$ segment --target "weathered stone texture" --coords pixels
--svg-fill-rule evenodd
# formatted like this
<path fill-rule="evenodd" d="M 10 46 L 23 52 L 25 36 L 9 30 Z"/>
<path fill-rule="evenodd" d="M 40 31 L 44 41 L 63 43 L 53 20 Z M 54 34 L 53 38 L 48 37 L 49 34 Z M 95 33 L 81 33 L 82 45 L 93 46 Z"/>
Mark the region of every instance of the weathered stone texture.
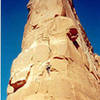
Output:
<path fill-rule="evenodd" d="M 25 26 L 22 44 L 22 51 L 18 56 L 13 62 L 11 70 L 11 75 L 7 91 L 8 95 L 7 100 L 100 100 L 100 57 L 97 55 L 93 53 L 93 49 L 90 43 L 82 26 L 81 25 L 74 8 L 71 0 L 30 0 L 27 6 L 29 10 L 29 13 L 27 23 Z"/>

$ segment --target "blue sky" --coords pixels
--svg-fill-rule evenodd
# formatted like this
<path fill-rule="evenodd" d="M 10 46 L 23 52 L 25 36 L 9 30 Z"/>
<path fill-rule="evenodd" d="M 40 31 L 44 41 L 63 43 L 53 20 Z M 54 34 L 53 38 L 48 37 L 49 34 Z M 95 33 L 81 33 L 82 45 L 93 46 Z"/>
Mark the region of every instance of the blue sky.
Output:
<path fill-rule="evenodd" d="M 25 23 L 26 25 L 28 11 L 27 10 L 26 5 L 28 1 L 29 0 L 2 0 L 2 13 L 1 18 L 2 16 L 1 22 L 2 26 L 1 29 L 2 34 L 1 35 L 2 38 L 1 43 L 2 48 L 1 49 L 1 56 L 2 54 L 1 61 L 1 65 L 2 63 L 1 70 L 2 71 L 1 74 L 2 77 L 1 84 L 2 91 L 1 96 L 1 100 L 6 100 L 6 93 L 7 85 L 9 80 L 10 74 L 10 70 L 12 63 L 12 62 L 17 56 L 20 53 L 21 49 L 21 45 L 23 34 Z M 100 33 L 99 28 L 100 30 L 100 0 L 74 0 L 75 4 L 75 7 L 78 15 L 80 19 L 81 23 L 83 26 L 88 36 L 89 40 L 90 40 L 95 52 L 100 55 L 100 40 L 99 42 Z"/>

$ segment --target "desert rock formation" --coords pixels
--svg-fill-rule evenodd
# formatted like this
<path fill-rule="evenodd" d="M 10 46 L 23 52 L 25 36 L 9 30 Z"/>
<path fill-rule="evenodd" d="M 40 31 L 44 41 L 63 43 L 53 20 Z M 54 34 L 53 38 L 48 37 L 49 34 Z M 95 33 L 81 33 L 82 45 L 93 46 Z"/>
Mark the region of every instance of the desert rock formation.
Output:
<path fill-rule="evenodd" d="M 7 100 L 100 100 L 100 58 L 98 55 L 94 54 L 93 49 L 82 26 L 81 25 L 75 10 L 72 0 L 30 0 L 27 6 L 29 13 L 27 21 L 27 23 L 25 26 L 22 44 L 22 51 L 18 56 L 13 62 L 11 70 L 11 74 L 10 79 L 7 90 L 8 96 L 7 95 Z"/>

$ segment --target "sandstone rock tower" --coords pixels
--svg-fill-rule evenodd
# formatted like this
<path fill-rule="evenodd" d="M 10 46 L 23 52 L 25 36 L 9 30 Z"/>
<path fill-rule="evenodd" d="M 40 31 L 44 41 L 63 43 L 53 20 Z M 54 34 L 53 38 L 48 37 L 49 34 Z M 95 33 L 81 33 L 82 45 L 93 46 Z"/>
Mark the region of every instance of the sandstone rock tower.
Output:
<path fill-rule="evenodd" d="M 93 53 L 93 49 L 90 43 L 82 26 L 81 25 L 75 10 L 73 4 L 72 0 L 30 0 L 27 6 L 28 10 L 29 8 L 29 13 L 27 23 L 25 26 L 23 39 L 22 44 L 22 51 L 18 56 L 13 62 L 11 70 L 11 75 L 7 91 L 8 95 L 7 100 L 100 100 L 100 57 L 97 55 Z"/>

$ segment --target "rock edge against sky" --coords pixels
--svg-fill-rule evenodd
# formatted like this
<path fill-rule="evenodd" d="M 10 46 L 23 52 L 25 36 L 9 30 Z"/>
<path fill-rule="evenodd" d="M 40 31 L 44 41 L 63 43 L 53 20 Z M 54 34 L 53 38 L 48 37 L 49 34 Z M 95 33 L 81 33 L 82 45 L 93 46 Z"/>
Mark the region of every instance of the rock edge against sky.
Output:
<path fill-rule="evenodd" d="M 81 24 L 76 13 L 75 9 L 71 0 L 30 0 L 27 6 L 29 10 L 28 19 L 27 18 L 27 23 L 25 26 L 22 44 L 22 51 L 18 56 L 13 62 L 11 70 L 11 74 L 7 90 L 7 94 L 8 94 L 7 100 L 76 100 L 100 100 L 100 58 L 98 55 L 94 54 L 93 49 Z"/>

